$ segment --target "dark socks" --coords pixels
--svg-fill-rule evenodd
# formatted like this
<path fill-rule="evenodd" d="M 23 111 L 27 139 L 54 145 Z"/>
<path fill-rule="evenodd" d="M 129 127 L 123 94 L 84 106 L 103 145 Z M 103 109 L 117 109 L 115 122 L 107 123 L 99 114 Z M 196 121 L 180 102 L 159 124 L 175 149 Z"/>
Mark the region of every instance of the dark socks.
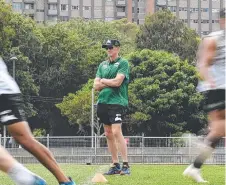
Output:
<path fill-rule="evenodd" d="M 114 165 L 118 168 L 120 168 L 120 164 L 118 163 L 114 163 Z"/>
<path fill-rule="evenodd" d="M 123 162 L 123 166 L 125 166 L 129 167 L 128 162 Z"/>

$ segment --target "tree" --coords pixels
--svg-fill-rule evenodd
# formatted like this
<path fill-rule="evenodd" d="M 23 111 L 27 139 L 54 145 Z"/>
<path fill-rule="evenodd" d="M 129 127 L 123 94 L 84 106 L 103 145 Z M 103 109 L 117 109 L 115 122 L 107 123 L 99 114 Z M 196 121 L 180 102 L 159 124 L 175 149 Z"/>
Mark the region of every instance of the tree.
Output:
<path fill-rule="evenodd" d="M 116 38 L 120 40 L 122 44 L 122 53 L 126 54 L 134 50 L 135 46 L 134 42 L 135 38 L 131 39 L 128 37 L 124 38 L 125 31 L 122 33 L 111 23 L 93 20 L 89 21 L 85 21 L 81 19 L 76 19 L 68 22 L 64 22 L 46 27 L 40 29 L 43 37 L 42 42 L 42 55 L 36 55 L 36 61 L 39 61 L 35 67 L 37 79 L 36 81 L 40 86 L 40 96 L 56 97 L 56 98 L 65 96 L 69 93 L 74 93 L 81 89 L 82 85 L 86 83 L 90 79 L 94 79 L 98 65 L 104 60 L 106 59 L 106 54 L 105 50 L 101 48 L 103 42 L 110 38 Z M 56 115 L 60 114 L 55 107 L 54 102 L 46 104 L 42 109 L 43 105 L 39 104 L 40 110 L 39 116 L 46 118 L 44 119 L 40 118 L 44 123 L 51 125 L 50 129 L 53 130 L 56 128 L 56 124 L 63 124 L 59 122 L 58 123 L 59 117 L 55 121 Z M 51 117 L 49 115 L 53 115 L 53 110 L 55 116 Z M 119 24 L 123 27 L 124 22 Z M 73 120 L 74 124 L 75 120 Z"/>
<path fill-rule="evenodd" d="M 83 86 L 81 90 L 77 91 L 75 94 L 69 93 L 68 96 L 64 97 L 63 102 L 56 105 L 59 109 L 60 109 L 62 114 L 65 116 L 67 116 L 71 124 L 89 124 L 91 121 L 91 104 L 92 106 L 91 92 L 93 84 L 93 80 L 89 80 L 88 83 Z"/>
<path fill-rule="evenodd" d="M 10 6 L 2 1 L 0 1 L 0 54 L 6 63 L 8 67 L 10 73 L 12 74 L 12 61 L 10 61 L 11 56 L 15 56 L 19 59 L 16 63 L 16 80 L 19 85 L 21 90 L 24 95 L 29 95 L 30 96 L 38 94 L 39 87 L 34 83 L 33 75 L 33 71 L 31 65 L 31 61 L 27 55 L 28 49 L 31 49 L 31 44 L 34 43 L 32 38 L 34 29 L 35 29 L 34 23 L 31 19 L 25 18 L 21 15 L 14 13 L 13 12 Z M 34 115 L 36 112 L 34 109 L 33 104 L 29 100 L 29 96 L 24 96 L 25 104 L 24 108 L 27 116 L 29 117 Z M 28 47 L 24 48 L 25 45 L 28 45 Z M 36 43 L 33 45 L 37 45 Z"/>
<path fill-rule="evenodd" d="M 197 48 L 198 48 L 199 40 L 197 33 L 193 30 L 189 28 L 180 20 L 168 10 L 159 11 L 152 15 L 146 16 L 144 25 L 142 25 L 136 39 L 137 47 L 141 49 L 145 49 L 145 48 L 153 50 L 164 50 L 173 53 L 178 56 L 183 60 L 187 59 L 190 63 L 195 60 Z"/>
<path fill-rule="evenodd" d="M 133 52 L 128 57 L 131 64 L 131 83 L 129 86 L 129 97 L 130 103 L 129 120 L 126 124 L 126 134 L 141 135 L 142 132 L 149 136 L 164 136 L 177 135 L 186 131 L 197 132 L 206 124 L 206 116 L 199 106 L 203 103 L 204 99 L 202 95 L 196 92 L 197 74 L 194 66 L 185 61 L 180 60 L 179 58 L 169 53 L 161 51 L 142 50 L 142 51 Z M 70 94 L 64 98 L 63 102 L 57 105 L 63 115 L 64 115 L 69 119 L 72 124 L 90 125 L 91 115 L 91 90 L 93 81 L 89 81 L 83 88 L 74 94 Z"/>
<path fill-rule="evenodd" d="M 139 52 L 132 53 L 129 57 L 129 60 L 132 64 L 131 74 L 132 82 L 129 87 L 130 102 L 131 122 L 137 130 L 151 136 L 169 136 L 178 132 L 190 131 L 194 132 L 198 132 L 206 122 L 206 116 L 199 106 L 203 103 L 204 99 L 202 95 L 196 92 L 196 86 L 198 77 L 194 66 L 193 66 L 186 61 L 181 60 L 173 55 L 169 53 L 161 51 L 153 51 L 145 49 Z"/>

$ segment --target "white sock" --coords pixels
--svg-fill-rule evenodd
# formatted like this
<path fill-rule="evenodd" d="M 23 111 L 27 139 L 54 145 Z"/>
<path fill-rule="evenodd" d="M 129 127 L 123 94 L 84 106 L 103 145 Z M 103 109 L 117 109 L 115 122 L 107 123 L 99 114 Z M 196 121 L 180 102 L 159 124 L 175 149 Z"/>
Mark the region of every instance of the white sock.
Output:
<path fill-rule="evenodd" d="M 31 172 L 21 164 L 20 163 L 16 163 L 8 172 L 9 177 L 17 184 L 15 185 L 30 185 L 34 183 L 34 176 L 32 172 Z"/>

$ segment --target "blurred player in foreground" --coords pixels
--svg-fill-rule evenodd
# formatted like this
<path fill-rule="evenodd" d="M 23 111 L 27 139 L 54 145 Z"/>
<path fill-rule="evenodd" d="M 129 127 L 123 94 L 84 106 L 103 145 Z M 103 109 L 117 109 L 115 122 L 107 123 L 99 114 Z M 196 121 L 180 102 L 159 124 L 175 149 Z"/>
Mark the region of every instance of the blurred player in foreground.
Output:
<path fill-rule="evenodd" d="M 192 164 L 184 171 L 183 175 L 188 176 L 192 178 L 197 182 L 203 183 L 207 182 L 202 177 L 200 171 L 201 167 L 207 158 L 209 158 L 220 139 L 225 136 L 225 80 L 225 9 L 220 10 L 220 24 L 221 30 L 217 32 L 212 33 L 202 40 L 198 54 L 198 68 L 200 76 L 202 80 L 198 86 L 198 90 L 203 93 L 206 99 L 206 103 L 204 108 L 208 113 L 210 130 L 206 138 L 205 137 L 204 145 L 201 149 L 201 153 L 197 156 L 193 164 Z"/>
<path fill-rule="evenodd" d="M 35 156 L 57 179 L 60 185 L 76 185 L 71 179 L 64 175 L 50 151 L 43 145 L 36 140 L 34 138 L 26 121 L 26 120 L 23 108 L 23 102 L 21 93 L 19 88 L 15 81 L 9 74 L 6 66 L 3 60 L 0 57 L 0 124 L 7 126 L 8 131 L 17 142 L 21 145 L 29 152 Z M 16 170 L 17 171 L 21 170 L 25 172 L 25 168 L 18 164 L 13 168 L 15 171 L 11 171 L 12 175 L 16 174 Z M 36 180 L 41 182 L 33 183 L 36 185 L 45 185 L 45 183 L 40 177 Z M 15 163 L 12 158 L 10 158 L 4 150 L 0 150 L 5 156 L 9 158 L 8 161 Z M 3 171 L 8 171 L 3 165 Z M 37 177 L 33 174 L 33 180 Z M 25 184 L 22 185 L 33 185 L 33 184 Z M 18 175 L 18 177 L 24 177 L 19 175 Z M 2 157 L 1 154 L 0 152 L 0 157 Z M 17 185 L 21 185 L 23 184 L 19 184 Z"/>

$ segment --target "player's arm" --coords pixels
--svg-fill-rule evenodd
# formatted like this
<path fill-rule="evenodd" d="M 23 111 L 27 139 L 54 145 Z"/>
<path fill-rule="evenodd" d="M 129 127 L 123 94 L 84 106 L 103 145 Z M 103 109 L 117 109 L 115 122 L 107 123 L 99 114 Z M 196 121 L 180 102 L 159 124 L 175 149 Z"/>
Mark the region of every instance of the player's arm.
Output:
<path fill-rule="evenodd" d="M 108 87 L 107 85 L 101 82 L 101 78 L 97 77 L 96 77 L 94 81 L 94 82 L 93 86 L 96 91 L 101 91 L 103 88 Z"/>
<path fill-rule="evenodd" d="M 113 79 L 106 79 L 104 78 L 99 81 L 106 85 L 112 87 L 117 87 L 121 86 L 122 83 L 125 77 L 125 75 L 120 73 L 118 73 L 116 77 Z"/>
<path fill-rule="evenodd" d="M 128 61 L 124 60 L 120 63 L 118 70 L 118 72 L 115 78 L 113 79 L 101 79 L 101 82 L 108 86 L 113 87 L 120 87 L 123 82 L 125 78 L 128 79 L 129 79 L 129 66 Z"/>
<path fill-rule="evenodd" d="M 216 53 L 216 43 L 215 39 L 211 38 L 205 38 L 202 42 L 200 48 L 198 52 L 198 68 L 200 76 L 202 79 L 211 83 L 212 83 L 212 79 L 210 75 L 209 77 L 208 68 L 211 64 L 212 66 L 213 59 Z"/>

